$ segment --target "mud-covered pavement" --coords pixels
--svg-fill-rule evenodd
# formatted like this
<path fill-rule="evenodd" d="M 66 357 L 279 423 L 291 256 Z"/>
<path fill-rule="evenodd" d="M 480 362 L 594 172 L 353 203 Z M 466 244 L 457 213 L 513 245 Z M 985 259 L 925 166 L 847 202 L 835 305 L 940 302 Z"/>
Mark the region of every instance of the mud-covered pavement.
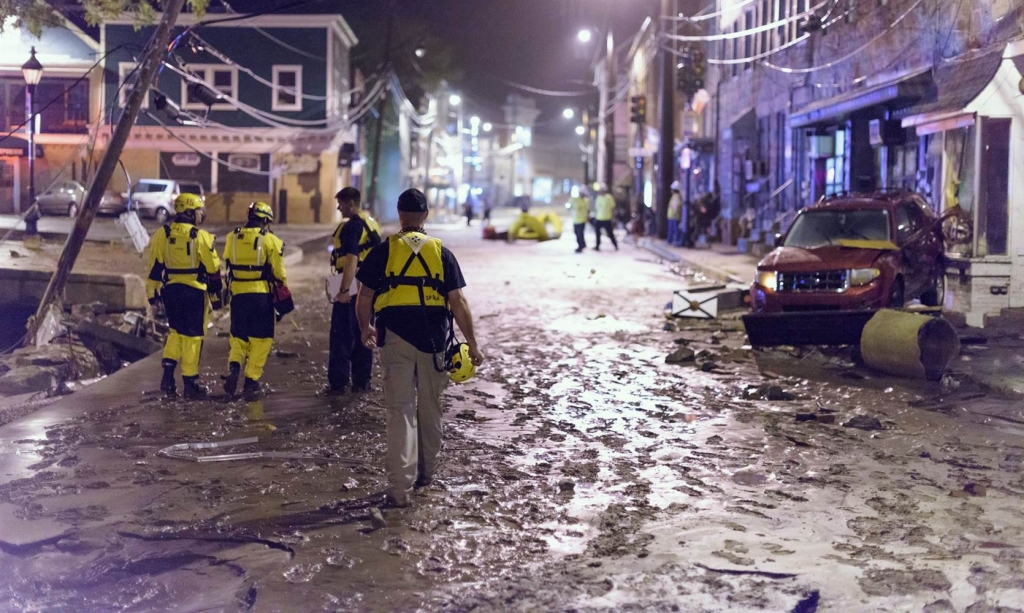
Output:
<path fill-rule="evenodd" d="M 634 247 L 574 255 L 569 240 L 511 245 L 481 241 L 475 229 L 437 231 L 461 260 L 487 363 L 472 383 L 448 389 L 445 462 L 435 484 L 414 495 L 414 507 L 371 516 L 383 485 L 383 412 L 378 391 L 366 396 L 330 400 L 316 396 L 324 381 L 329 311 L 319 278 L 327 255 L 308 245 L 305 265 L 291 271 L 301 312 L 283 323 L 266 378 L 275 391 L 261 402 L 170 403 L 157 398 L 158 358 L 142 362 L 0 431 L 0 609 L 89 610 L 385 610 L 389 609 L 508 610 L 595 609 L 833 611 L 1011 611 L 1024 607 L 1024 413 L 1017 404 L 987 397 L 948 379 L 944 387 L 877 378 L 838 354 L 749 351 L 736 318 L 667 330 L 661 307 L 685 280 Z M 193 462 L 157 454 L 171 444 L 259 437 L 258 443 L 193 453 L 200 455 L 270 451 L 303 453 L 316 458 Z M 203 356 L 210 382 L 222 368 L 227 344 L 214 330 Z M 682 347 L 697 354 L 682 364 L 665 364 L 665 356 Z"/>

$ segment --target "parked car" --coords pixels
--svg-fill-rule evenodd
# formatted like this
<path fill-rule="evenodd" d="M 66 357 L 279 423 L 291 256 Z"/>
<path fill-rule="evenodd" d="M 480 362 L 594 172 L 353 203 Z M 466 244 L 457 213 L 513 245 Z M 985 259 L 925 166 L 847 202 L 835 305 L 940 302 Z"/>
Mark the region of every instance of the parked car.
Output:
<path fill-rule="evenodd" d="M 167 222 L 173 214 L 173 201 L 180 193 L 193 193 L 199 195 L 205 202 L 205 194 L 202 185 L 196 182 L 156 179 L 141 179 L 135 185 L 131 194 L 131 207 L 138 211 L 140 216 L 151 218 L 162 224 Z"/>
<path fill-rule="evenodd" d="M 36 198 L 40 213 L 45 214 L 76 216 L 85 197 L 86 188 L 76 181 L 56 182 Z M 111 190 L 106 190 L 101 200 L 97 212 L 101 214 L 109 214 L 116 215 L 125 211 L 125 200 L 121 195 Z"/>
<path fill-rule="evenodd" d="M 752 311 L 762 313 L 826 310 L 853 310 L 903 307 L 905 303 L 915 298 L 927 305 L 940 305 L 945 297 L 945 260 L 940 220 L 920 196 L 907 192 L 864 195 L 857 194 L 832 197 L 800 212 L 785 235 L 777 237 L 777 247 L 759 262 L 756 277 L 750 288 Z"/>

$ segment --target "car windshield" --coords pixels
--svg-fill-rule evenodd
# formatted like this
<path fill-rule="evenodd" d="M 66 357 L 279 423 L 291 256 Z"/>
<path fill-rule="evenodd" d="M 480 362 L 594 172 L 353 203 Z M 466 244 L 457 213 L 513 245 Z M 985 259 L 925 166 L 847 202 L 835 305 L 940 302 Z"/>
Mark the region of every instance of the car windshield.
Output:
<path fill-rule="evenodd" d="M 891 241 L 888 211 L 881 209 L 851 210 L 823 210 L 806 212 L 798 216 L 787 236 L 784 246 L 808 248 L 837 244 L 842 240 Z"/>
<path fill-rule="evenodd" d="M 170 187 L 168 184 L 158 183 L 154 183 L 142 181 L 137 184 L 134 190 L 135 193 L 159 193 L 168 191 Z"/>

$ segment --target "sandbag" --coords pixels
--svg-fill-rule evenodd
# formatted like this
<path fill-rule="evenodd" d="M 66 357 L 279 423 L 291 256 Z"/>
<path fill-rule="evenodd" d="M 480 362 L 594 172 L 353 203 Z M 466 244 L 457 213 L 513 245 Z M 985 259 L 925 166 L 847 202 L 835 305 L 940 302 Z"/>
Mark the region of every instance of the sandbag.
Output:
<path fill-rule="evenodd" d="M 877 312 L 866 324 L 861 335 L 860 351 L 864 364 L 876 370 L 898 376 L 939 381 L 951 362 L 960 352 L 960 341 L 951 324 L 944 319 L 894 310 L 884 309 Z"/>

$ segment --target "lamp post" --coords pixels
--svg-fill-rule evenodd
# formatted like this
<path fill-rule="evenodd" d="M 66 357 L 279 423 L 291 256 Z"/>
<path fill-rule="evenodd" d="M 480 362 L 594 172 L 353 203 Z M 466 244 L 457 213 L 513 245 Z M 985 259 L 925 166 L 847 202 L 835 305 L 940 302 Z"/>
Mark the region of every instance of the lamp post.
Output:
<path fill-rule="evenodd" d="M 34 172 L 35 154 L 34 136 L 35 130 L 34 93 L 36 87 L 42 78 L 43 67 L 36 57 L 34 47 L 31 47 L 30 58 L 21 68 L 26 85 L 26 106 L 28 134 L 29 189 L 29 206 L 32 207 L 35 201 L 35 176 Z M 38 234 L 38 228 L 37 224 L 39 216 L 35 210 L 31 209 L 26 217 L 26 236 L 34 236 Z"/>

